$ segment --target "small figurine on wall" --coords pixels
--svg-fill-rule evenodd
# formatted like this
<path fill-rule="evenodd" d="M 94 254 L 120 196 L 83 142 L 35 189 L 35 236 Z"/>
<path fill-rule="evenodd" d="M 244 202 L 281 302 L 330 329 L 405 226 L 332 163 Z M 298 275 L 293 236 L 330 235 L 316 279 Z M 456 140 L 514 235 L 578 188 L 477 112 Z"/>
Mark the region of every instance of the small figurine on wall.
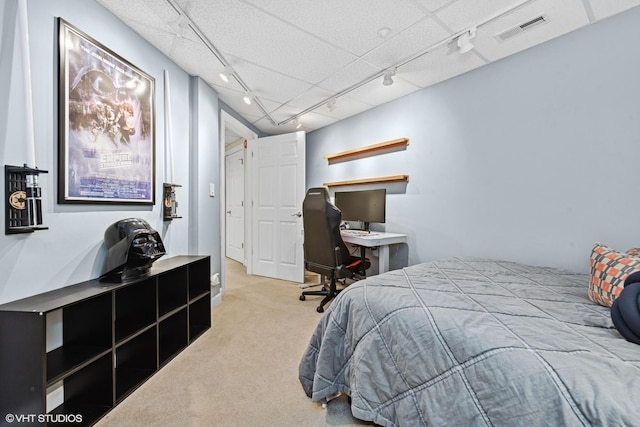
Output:
<path fill-rule="evenodd" d="M 145 220 L 137 218 L 129 218 L 118 221 L 107 228 L 105 232 L 104 239 L 107 250 L 106 265 L 104 277 L 118 276 L 123 280 L 143 276 L 148 273 L 153 262 L 166 254 L 165 248 L 159 233 L 150 226 Z"/>

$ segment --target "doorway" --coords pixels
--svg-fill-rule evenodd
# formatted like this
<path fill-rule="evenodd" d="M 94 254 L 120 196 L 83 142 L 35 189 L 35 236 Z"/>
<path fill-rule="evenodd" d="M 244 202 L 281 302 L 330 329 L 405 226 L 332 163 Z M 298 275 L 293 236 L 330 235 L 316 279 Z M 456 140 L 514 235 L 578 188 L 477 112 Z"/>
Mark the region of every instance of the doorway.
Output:
<path fill-rule="evenodd" d="M 305 191 L 305 132 L 297 132 L 260 138 L 248 128 L 224 111 L 221 111 L 221 140 L 224 144 L 220 144 L 221 156 L 221 187 L 222 191 L 221 216 L 221 297 L 225 290 L 225 260 L 233 251 L 240 257 L 248 275 L 255 274 L 303 283 L 304 278 L 301 207 Z M 242 185 L 244 200 L 234 202 L 227 194 L 234 191 L 231 186 L 235 189 Z M 242 173 L 237 173 L 231 163 L 242 163 Z M 242 216 L 242 221 L 236 220 L 231 216 Z M 243 213 L 235 215 L 234 209 Z"/>
<path fill-rule="evenodd" d="M 220 162 L 221 184 L 221 213 L 220 217 L 221 255 L 221 297 L 225 291 L 226 264 L 225 259 L 229 257 L 245 265 L 247 259 L 246 255 L 247 245 L 245 241 L 246 232 L 244 199 L 246 184 L 244 168 L 245 162 L 245 141 L 257 138 L 259 136 L 238 120 L 222 109 L 220 115 L 220 142 L 220 158 L 225 160 Z M 235 162 L 235 164 L 228 168 L 228 162 Z"/>

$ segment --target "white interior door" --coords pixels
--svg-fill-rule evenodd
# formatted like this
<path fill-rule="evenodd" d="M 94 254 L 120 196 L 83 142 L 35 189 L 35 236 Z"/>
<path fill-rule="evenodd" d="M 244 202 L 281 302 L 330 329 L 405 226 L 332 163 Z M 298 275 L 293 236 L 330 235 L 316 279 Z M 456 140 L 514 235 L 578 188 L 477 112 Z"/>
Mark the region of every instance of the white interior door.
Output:
<path fill-rule="evenodd" d="M 226 256 L 241 263 L 245 264 L 244 241 L 244 177 L 244 150 L 243 146 L 239 146 L 237 150 L 228 153 L 225 157 L 225 162 L 226 178 L 225 182 L 226 188 L 225 195 L 226 199 L 225 204 L 226 209 L 225 213 L 226 221 Z"/>
<path fill-rule="evenodd" d="M 303 238 L 303 229 L 301 212 L 305 191 L 305 132 L 297 132 L 252 140 L 248 144 L 248 160 L 251 164 L 251 180 L 252 218 L 251 222 L 252 248 L 252 270 L 253 274 L 303 283 L 304 279 Z"/>

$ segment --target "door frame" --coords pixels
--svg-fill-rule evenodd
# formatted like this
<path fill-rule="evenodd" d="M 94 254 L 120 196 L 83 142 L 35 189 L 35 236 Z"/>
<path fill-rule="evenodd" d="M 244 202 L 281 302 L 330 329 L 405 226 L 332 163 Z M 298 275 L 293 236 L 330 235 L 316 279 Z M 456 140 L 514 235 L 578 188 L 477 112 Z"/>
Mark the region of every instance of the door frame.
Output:
<path fill-rule="evenodd" d="M 221 199 L 220 206 L 220 258 L 221 272 L 220 276 L 221 286 L 220 297 L 224 295 L 226 287 L 226 267 L 225 263 L 226 253 L 226 219 L 225 215 L 226 209 L 226 167 L 225 163 L 226 145 L 226 129 L 231 129 L 236 133 L 247 140 L 257 138 L 258 135 L 237 119 L 224 110 L 220 108 L 220 135 L 219 139 L 220 143 L 220 186 L 219 190 Z M 245 262 L 250 265 L 249 260 L 251 256 L 251 244 L 250 240 L 246 239 L 247 233 L 247 224 L 250 219 L 250 209 L 245 209 Z M 247 171 L 245 167 L 245 193 L 244 197 L 245 201 L 245 208 L 247 205 L 246 201 L 251 198 L 247 191 Z M 251 274 L 249 270 L 247 272 Z"/>

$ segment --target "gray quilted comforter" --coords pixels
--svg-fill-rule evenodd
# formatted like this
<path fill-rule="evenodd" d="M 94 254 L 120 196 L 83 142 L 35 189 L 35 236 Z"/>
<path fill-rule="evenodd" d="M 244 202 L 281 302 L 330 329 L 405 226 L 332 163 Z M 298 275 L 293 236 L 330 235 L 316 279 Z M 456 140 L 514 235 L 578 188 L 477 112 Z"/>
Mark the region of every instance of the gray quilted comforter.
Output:
<path fill-rule="evenodd" d="M 451 258 L 418 265 L 372 277 L 349 286 L 330 306 L 317 327 L 299 366 L 299 377 L 306 394 L 315 401 L 324 401 L 340 391 L 351 396 L 352 413 L 355 417 L 385 426 L 481 426 L 640 425 L 640 346 L 624 341 L 613 327 L 608 309 L 591 303 L 585 295 L 589 276 L 507 262 L 472 259 Z"/>

